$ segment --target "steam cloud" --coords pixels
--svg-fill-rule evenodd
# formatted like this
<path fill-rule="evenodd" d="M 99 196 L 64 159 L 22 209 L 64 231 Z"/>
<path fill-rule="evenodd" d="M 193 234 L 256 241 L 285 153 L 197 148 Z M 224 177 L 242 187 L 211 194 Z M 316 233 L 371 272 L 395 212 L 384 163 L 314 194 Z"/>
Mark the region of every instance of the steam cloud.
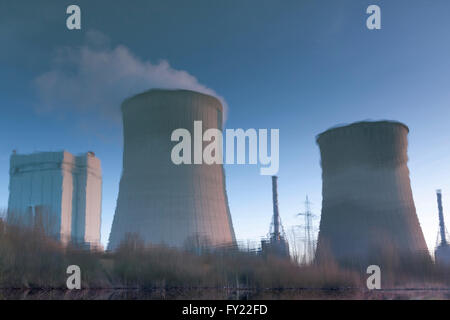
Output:
<path fill-rule="evenodd" d="M 61 48 L 53 59 L 51 69 L 37 77 L 34 83 L 41 101 L 37 111 L 59 112 L 63 110 L 95 115 L 103 119 L 108 119 L 120 123 L 119 105 L 125 98 L 152 88 L 175 89 L 188 89 L 215 96 L 220 100 L 226 109 L 226 104 L 223 98 L 217 95 L 215 91 L 198 82 L 196 78 L 186 71 L 173 69 L 167 60 L 162 60 L 155 64 L 149 61 L 144 61 L 135 56 L 127 47 L 120 45 L 114 48 L 104 44 L 109 41 L 103 34 L 96 32 L 91 32 L 85 45 L 74 48 Z"/>

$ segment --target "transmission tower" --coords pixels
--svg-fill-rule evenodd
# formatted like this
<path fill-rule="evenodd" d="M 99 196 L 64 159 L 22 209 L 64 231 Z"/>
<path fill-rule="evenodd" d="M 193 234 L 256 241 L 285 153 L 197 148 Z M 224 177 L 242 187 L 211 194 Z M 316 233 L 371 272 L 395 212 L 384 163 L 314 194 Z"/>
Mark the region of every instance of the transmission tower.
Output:
<path fill-rule="evenodd" d="M 313 227 L 312 220 L 315 216 L 311 211 L 311 203 L 307 195 L 304 205 L 305 205 L 305 211 L 296 215 L 304 217 L 304 222 L 303 226 L 304 230 L 304 242 L 303 263 L 307 263 L 313 260 L 315 252 L 315 242 L 313 234 Z"/>

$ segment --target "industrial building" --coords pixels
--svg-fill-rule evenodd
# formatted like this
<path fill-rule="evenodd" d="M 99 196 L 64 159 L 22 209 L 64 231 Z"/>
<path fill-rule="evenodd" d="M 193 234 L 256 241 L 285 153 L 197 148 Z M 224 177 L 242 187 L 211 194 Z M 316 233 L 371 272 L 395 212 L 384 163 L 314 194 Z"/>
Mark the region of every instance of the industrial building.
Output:
<path fill-rule="evenodd" d="M 72 242 L 80 245 L 98 248 L 100 243 L 102 180 L 100 160 L 91 152 L 77 156 L 65 151 L 59 152 L 42 152 L 24 155 L 13 152 L 10 159 L 10 174 L 8 210 L 7 221 L 11 224 L 33 227 L 39 226 L 44 228 L 47 234 L 65 243 Z"/>
<path fill-rule="evenodd" d="M 438 243 L 435 250 L 435 262 L 438 264 L 450 265 L 450 245 L 448 241 L 449 237 L 445 225 L 443 210 L 442 201 L 442 191 L 437 189 L 437 199 L 439 219 L 439 224 Z"/>
<path fill-rule="evenodd" d="M 222 106 L 217 98 L 197 92 L 185 90 L 169 90 L 153 89 L 127 99 L 122 105 L 124 140 L 123 168 L 116 209 L 109 240 L 108 249 L 115 250 L 129 234 L 137 234 L 145 243 L 181 247 L 199 242 L 211 246 L 229 245 L 236 242 L 226 192 L 224 171 L 221 164 L 174 164 L 171 160 L 171 150 L 175 144 L 171 139 L 171 135 L 174 130 L 181 128 L 187 129 L 192 135 L 195 121 L 202 121 L 204 131 L 211 128 L 222 130 Z"/>
<path fill-rule="evenodd" d="M 322 172 L 322 209 L 316 259 L 320 260 L 330 255 L 337 261 L 359 265 L 364 265 L 369 259 L 385 250 L 395 250 L 396 254 L 408 255 L 429 254 L 417 216 L 410 183 L 407 152 L 409 128 L 400 122 L 385 121 L 371 122 L 366 121 L 333 128 L 318 135 L 317 140 L 320 149 Z"/>

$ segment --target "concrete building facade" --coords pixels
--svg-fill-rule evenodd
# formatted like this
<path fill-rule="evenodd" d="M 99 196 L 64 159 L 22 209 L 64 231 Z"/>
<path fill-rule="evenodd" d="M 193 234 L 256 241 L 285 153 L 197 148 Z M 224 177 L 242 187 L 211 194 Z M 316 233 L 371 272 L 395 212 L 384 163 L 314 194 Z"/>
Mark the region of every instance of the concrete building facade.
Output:
<path fill-rule="evenodd" d="M 91 247 L 100 247 L 102 184 L 102 176 L 100 160 L 91 152 L 77 156 L 65 151 L 59 152 L 42 152 L 24 155 L 13 153 L 10 160 L 10 174 L 8 212 L 7 221 L 12 224 L 17 224 L 26 226 L 41 225 L 49 235 L 66 243 L 70 241 Z"/>

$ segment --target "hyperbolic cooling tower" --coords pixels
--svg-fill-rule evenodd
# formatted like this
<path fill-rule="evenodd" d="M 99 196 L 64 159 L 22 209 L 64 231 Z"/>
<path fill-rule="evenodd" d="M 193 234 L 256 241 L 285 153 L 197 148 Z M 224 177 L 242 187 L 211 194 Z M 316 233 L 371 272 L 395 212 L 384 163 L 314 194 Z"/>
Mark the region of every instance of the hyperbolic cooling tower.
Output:
<path fill-rule="evenodd" d="M 407 163 L 407 141 L 408 127 L 402 123 L 386 121 L 378 122 L 360 122 L 345 126 L 333 128 L 318 135 L 317 142 L 320 147 L 323 183 L 322 188 L 323 201 L 317 252 L 316 258 L 320 259 L 329 254 L 339 261 L 355 263 L 362 262 L 382 248 L 388 246 L 403 254 L 427 253 L 427 248 L 417 216 L 412 194 Z"/>
<path fill-rule="evenodd" d="M 109 249 L 115 249 L 128 233 L 138 234 L 147 243 L 181 247 L 198 240 L 213 246 L 234 243 L 235 239 L 226 193 L 224 172 L 221 164 L 188 164 L 174 165 L 171 160 L 171 151 L 176 142 L 171 142 L 171 133 L 181 127 L 190 131 L 194 146 L 194 121 L 203 121 L 203 132 L 210 128 L 222 129 L 222 105 L 215 97 L 187 90 L 150 90 L 125 100 L 122 106 L 124 138 L 123 168 L 117 205 L 109 241 Z"/>

